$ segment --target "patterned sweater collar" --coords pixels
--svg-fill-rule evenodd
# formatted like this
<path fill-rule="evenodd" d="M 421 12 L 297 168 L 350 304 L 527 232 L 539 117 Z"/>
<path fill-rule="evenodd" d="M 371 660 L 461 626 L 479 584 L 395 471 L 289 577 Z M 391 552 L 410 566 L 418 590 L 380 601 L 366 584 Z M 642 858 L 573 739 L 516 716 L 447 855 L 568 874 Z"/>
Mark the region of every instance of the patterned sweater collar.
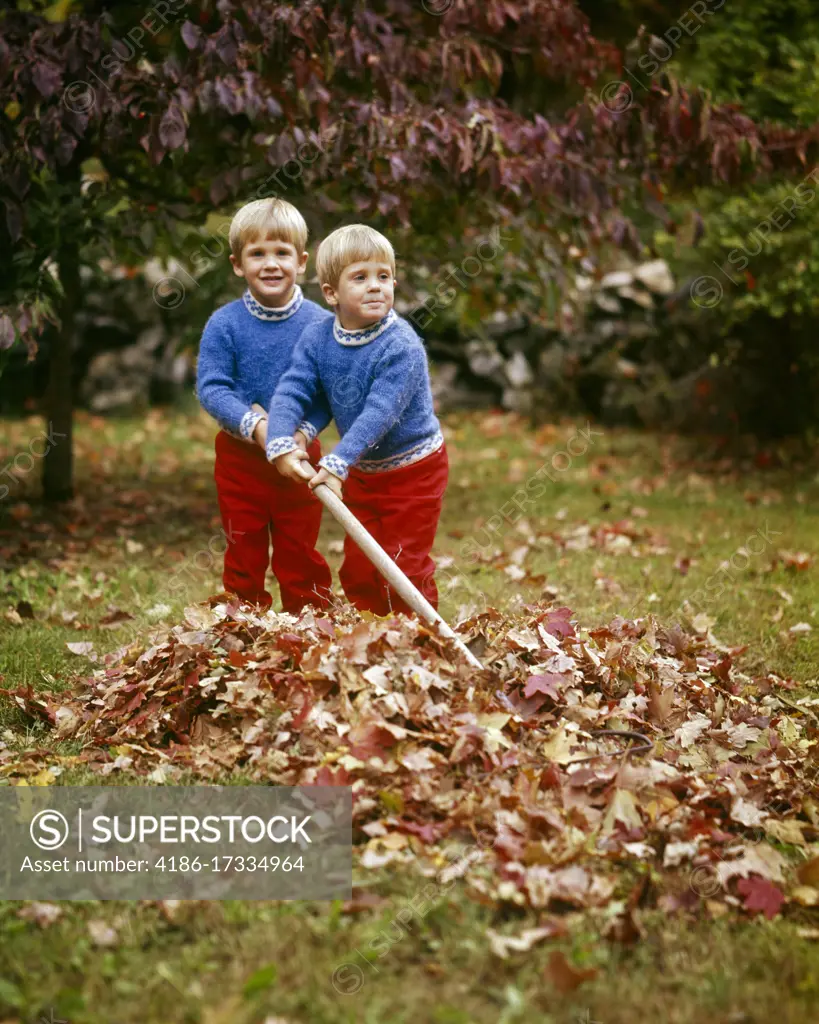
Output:
<path fill-rule="evenodd" d="M 382 334 L 397 321 L 398 317 L 393 308 L 387 315 L 375 323 L 364 328 L 348 330 L 343 328 L 337 315 L 333 327 L 333 334 L 336 341 L 345 346 L 362 346 L 374 340 Z"/>
<path fill-rule="evenodd" d="M 303 292 L 297 283 L 294 287 L 294 293 L 292 299 L 284 306 L 275 308 L 264 306 L 256 300 L 248 288 L 244 293 L 242 298 L 245 306 L 250 314 L 260 320 L 277 322 L 285 320 L 293 316 L 300 308 L 304 300 Z"/>

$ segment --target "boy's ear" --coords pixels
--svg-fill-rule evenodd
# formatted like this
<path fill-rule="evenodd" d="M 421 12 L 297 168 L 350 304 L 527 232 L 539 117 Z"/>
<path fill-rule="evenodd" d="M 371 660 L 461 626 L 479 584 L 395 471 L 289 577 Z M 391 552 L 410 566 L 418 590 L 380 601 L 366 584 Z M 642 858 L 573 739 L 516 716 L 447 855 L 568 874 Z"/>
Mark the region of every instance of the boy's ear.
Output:
<path fill-rule="evenodd" d="M 299 274 L 305 274 L 308 260 L 308 252 L 306 251 L 301 254 L 299 260 L 297 272 Z"/>
<path fill-rule="evenodd" d="M 322 291 L 325 299 L 329 305 L 334 306 L 338 304 L 338 300 L 335 291 L 330 284 L 324 283 L 322 286 Z"/>
<path fill-rule="evenodd" d="M 241 264 L 241 262 L 237 260 L 235 256 L 231 253 L 229 257 L 232 266 L 234 271 L 235 275 L 240 277 L 244 277 L 244 273 Z"/>

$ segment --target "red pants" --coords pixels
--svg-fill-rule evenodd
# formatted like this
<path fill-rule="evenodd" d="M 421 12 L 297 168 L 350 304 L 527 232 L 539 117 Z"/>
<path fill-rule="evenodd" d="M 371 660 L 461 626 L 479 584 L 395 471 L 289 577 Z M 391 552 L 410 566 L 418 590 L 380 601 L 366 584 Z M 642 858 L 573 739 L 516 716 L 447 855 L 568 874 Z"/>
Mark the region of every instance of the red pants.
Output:
<path fill-rule="evenodd" d="M 417 462 L 402 468 L 374 474 L 351 469 L 344 487 L 344 501 L 353 513 L 433 606 L 437 608 L 438 594 L 434 579 L 435 565 L 430 555 L 437 528 L 448 477 L 448 460 L 446 450 L 444 445 L 439 450 Z M 401 612 L 412 614 L 411 610 L 387 583 L 349 536 L 344 544 L 344 559 L 339 576 L 345 595 L 360 610 L 368 610 L 379 615 Z"/>
<path fill-rule="evenodd" d="M 328 565 L 315 548 L 320 526 L 322 507 L 305 484 L 284 477 L 268 462 L 262 449 L 220 431 L 216 438 L 215 476 L 219 506 L 227 543 L 224 561 L 223 585 L 225 589 L 252 603 L 269 606 L 272 600 L 264 585 L 270 541 L 273 547 L 270 566 L 279 584 L 283 611 L 297 613 L 308 603 L 326 608 L 330 598 L 331 575 Z M 320 444 L 315 440 L 307 450 L 314 465 L 321 456 Z"/>

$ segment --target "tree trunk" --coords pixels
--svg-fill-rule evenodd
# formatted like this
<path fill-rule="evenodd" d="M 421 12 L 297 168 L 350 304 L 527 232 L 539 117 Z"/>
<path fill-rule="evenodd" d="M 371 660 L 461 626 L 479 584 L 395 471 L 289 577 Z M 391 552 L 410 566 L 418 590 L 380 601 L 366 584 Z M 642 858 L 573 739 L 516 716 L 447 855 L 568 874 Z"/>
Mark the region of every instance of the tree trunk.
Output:
<path fill-rule="evenodd" d="M 66 240 L 58 255 L 59 276 L 64 295 L 60 311 L 60 327 L 54 332 L 49 365 L 49 376 L 46 395 L 46 427 L 50 440 L 50 445 L 43 464 L 43 493 L 45 501 L 54 502 L 67 500 L 73 496 L 73 440 L 72 436 L 73 416 L 72 365 L 76 326 L 76 313 L 79 303 L 80 276 L 79 271 L 79 248 L 76 243 Z"/>

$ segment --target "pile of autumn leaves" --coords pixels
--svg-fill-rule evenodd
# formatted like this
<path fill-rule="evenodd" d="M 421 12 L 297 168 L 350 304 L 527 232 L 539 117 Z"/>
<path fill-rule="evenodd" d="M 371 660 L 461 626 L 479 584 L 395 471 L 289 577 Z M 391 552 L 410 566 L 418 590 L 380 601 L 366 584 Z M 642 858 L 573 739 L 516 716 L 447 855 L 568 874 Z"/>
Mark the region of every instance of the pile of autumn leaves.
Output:
<path fill-rule="evenodd" d="M 492 906 L 504 901 L 559 913 L 579 908 L 600 914 L 607 933 L 627 941 L 640 935 L 639 908 L 693 909 L 703 902 L 714 917 L 734 908 L 771 917 L 785 911 L 810 920 L 819 910 L 819 700 L 791 697 L 792 684 L 773 675 L 752 679 L 737 671 L 732 653 L 710 635 L 696 636 L 646 620 L 616 620 L 601 629 L 581 630 L 568 609 L 531 608 L 512 618 L 490 610 L 458 627 L 486 668 L 477 672 L 424 625 L 408 619 L 363 619 L 350 609 L 298 618 L 216 602 L 187 609 L 185 622 L 145 645 L 122 649 L 75 694 L 6 693 L 26 713 L 48 720 L 57 736 L 83 739 L 82 760 L 102 776 L 127 771 L 154 781 L 223 780 L 234 769 L 253 782 L 280 785 L 351 785 L 354 793 L 354 835 L 361 869 L 413 862 L 443 882 L 459 877 L 474 897 Z M 601 730 L 640 733 L 651 748 L 628 756 L 631 739 L 597 733 Z"/>

